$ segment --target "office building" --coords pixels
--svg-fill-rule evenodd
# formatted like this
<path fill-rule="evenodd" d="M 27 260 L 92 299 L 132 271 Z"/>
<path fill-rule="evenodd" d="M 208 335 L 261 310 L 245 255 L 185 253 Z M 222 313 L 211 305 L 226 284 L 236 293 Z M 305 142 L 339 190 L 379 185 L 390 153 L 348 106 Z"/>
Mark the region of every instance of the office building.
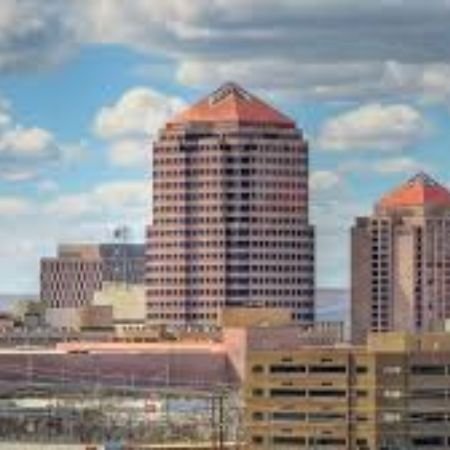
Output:
<path fill-rule="evenodd" d="M 128 283 L 132 285 L 143 283 L 145 262 L 144 257 L 144 246 L 139 244 L 121 244 L 110 243 L 97 245 L 83 244 L 76 245 L 68 244 L 59 246 L 57 257 L 43 258 L 41 262 L 40 299 L 47 305 L 47 318 L 50 323 L 58 328 L 69 328 L 73 318 L 77 315 L 77 308 L 91 305 L 95 292 L 101 290 L 104 283 L 109 282 Z"/>
<path fill-rule="evenodd" d="M 308 145 L 294 121 L 235 84 L 228 83 L 169 121 L 161 131 L 153 149 L 153 223 L 148 227 L 147 292 L 147 317 L 150 324 L 189 327 L 208 327 L 221 325 L 222 310 L 229 306 L 284 307 L 292 311 L 292 318 L 299 323 L 312 323 L 314 316 L 314 232 L 308 220 Z"/>
<path fill-rule="evenodd" d="M 412 332 L 432 330 L 440 323 L 450 316 L 450 191 L 425 174 L 420 173 L 396 189 L 384 196 L 377 204 L 371 217 L 358 218 L 352 230 L 352 290 L 351 294 L 352 336 L 354 342 L 363 342 L 368 332 L 405 331 Z"/>

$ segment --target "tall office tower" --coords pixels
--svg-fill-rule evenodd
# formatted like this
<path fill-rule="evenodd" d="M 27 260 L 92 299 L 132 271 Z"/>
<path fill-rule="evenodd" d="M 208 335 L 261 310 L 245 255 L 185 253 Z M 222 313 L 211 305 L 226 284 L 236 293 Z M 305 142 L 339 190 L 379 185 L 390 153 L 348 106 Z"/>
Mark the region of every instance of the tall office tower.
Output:
<path fill-rule="evenodd" d="M 104 282 L 115 282 L 135 284 L 143 283 L 145 269 L 144 246 L 140 244 L 123 244 L 110 243 L 95 245 L 86 244 L 76 245 L 68 244 L 59 246 L 57 256 L 53 258 L 42 258 L 41 263 L 41 300 L 46 302 L 48 308 L 76 308 L 90 304 L 96 291 L 101 289 Z"/>
<path fill-rule="evenodd" d="M 424 173 L 420 173 L 381 199 L 376 206 L 372 216 L 357 219 L 352 231 L 352 335 L 354 342 L 363 342 L 368 331 L 380 332 L 389 331 L 427 331 L 450 316 L 450 192 Z"/>
<path fill-rule="evenodd" d="M 314 232 L 308 221 L 308 146 L 301 133 L 292 120 L 235 84 L 228 83 L 169 121 L 161 131 L 154 147 L 153 176 L 153 223 L 148 229 L 147 283 L 148 321 L 152 324 L 207 327 L 221 324 L 221 311 L 227 306 L 285 307 L 292 310 L 293 318 L 300 323 L 311 323 L 314 315 Z"/>

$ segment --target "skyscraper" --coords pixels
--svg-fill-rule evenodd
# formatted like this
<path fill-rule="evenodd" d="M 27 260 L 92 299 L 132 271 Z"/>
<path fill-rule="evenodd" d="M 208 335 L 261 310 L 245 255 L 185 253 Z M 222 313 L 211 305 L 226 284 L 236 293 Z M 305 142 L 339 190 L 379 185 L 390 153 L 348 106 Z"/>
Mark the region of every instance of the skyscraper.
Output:
<path fill-rule="evenodd" d="M 450 192 L 444 187 L 424 173 L 420 173 L 384 197 L 377 203 L 373 216 L 358 218 L 352 232 L 352 335 L 355 342 L 364 341 L 367 331 L 381 332 L 394 330 L 412 332 L 431 329 L 436 324 L 450 317 Z"/>
<path fill-rule="evenodd" d="M 210 95 L 170 120 L 161 131 L 154 146 L 153 165 L 153 222 L 148 228 L 147 285 L 148 323 L 181 326 L 203 326 L 220 325 L 222 308 L 229 306 L 285 307 L 292 310 L 293 318 L 300 323 L 309 323 L 313 320 L 314 272 L 314 232 L 308 221 L 308 146 L 295 122 L 234 83 L 227 83 Z"/>

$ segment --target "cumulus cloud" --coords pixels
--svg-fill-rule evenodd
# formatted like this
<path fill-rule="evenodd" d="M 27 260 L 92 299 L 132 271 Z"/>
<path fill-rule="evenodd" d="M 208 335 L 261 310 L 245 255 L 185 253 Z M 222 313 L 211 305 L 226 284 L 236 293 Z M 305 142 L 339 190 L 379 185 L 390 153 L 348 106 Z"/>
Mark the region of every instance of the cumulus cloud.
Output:
<path fill-rule="evenodd" d="M 37 177 L 40 172 L 55 163 L 70 162 L 76 161 L 75 155 L 79 155 L 83 146 L 61 143 L 51 131 L 37 126 L 26 126 L 15 119 L 10 103 L 0 98 L 0 179 L 5 181 L 14 182 L 26 181 Z"/>
<path fill-rule="evenodd" d="M 55 215 L 60 218 L 67 219 L 93 217 L 102 217 L 119 216 L 123 214 L 122 220 L 126 220 L 126 216 L 129 214 L 133 216 L 136 211 L 142 213 L 142 217 L 145 217 L 150 199 L 149 185 L 145 182 L 135 181 L 116 181 L 99 185 L 95 187 L 90 191 L 73 194 L 63 194 L 53 199 L 44 206 L 44 210 L 49 214 Z"/>
<path fill-rule="evenodd" d="M 109 157 L 111 164 L 121 167 L 141 166 L 150 160 L 150 156 L 152 141 L 160 127 L 172 116 L 185 106 L 184 101 L 178 97 L 166 95 L 149 88 L 135 87 L 125 92 L 114 104 L 101 108 L 95 118 L 93 128 L 97 136 L 108 141 L 110 146 Z"/>
<path fill-rule="evenodd" d="M 150 149 L 151 145 L 149 140 L 142 141 L 137 139 L 127 139 L 125 140 L 120 140 L 112 144 L 110 152 L 110 160 L 113 165 L 121 167 L 130 167 L 146 165 L 150 165 Z"/>
<path fill-rule="evenodd" d="M 343 113 L 326 121 L 321 128 L 318 139 L 318 146 L 324 149 L 339 151 L 362 150 L 369 150 L 392 151 L 404 149 L 423 138 L 427 131 L 428 127 L 426 122 L 419 111 L 410 106 L 401 104 L 393 105 L 385 105 L 373 103 Z"/>
<path fill-rule="evenodd" d="M 38 127 L 26 128 L 18 126 L 6 131 L 0 138 L 0 154 L 2 158 L 9 158 L 18 159 L 23 158 L 40 159 L 53 158 L 58 151 L 58 147 L 52 134 L 48 131 Z"/>
<path fill-rule="evenodd" d="M 106 139 L 134 135 L 153 135 L 164 122 L 169 117 L 177 112 L 184 104 L 182 100 L 176 97 L 167 96 L 149 88 L 140 87 L 136 87 L 124 93 L 122 97 L 114 104 L 109 106 L 103 107 L 99 112 L 95 120 L 94 129 L 98 136 Z"/>
<path fill-rule="evenodd" d="M 309 182 L 310 188 L 312 192 L 316 192 L 325 191 L 336 188 L 342 181 L 341 176 L 336 172 L 328 170 L 318 170 L 311 172 Z"/>

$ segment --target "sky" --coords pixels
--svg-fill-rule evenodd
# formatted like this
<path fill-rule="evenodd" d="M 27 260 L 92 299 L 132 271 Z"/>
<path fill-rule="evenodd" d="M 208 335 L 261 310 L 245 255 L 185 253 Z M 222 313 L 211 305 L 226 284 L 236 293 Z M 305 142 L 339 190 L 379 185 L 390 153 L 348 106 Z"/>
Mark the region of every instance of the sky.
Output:
<path fill-rule="evenodd" d="M 96 242 L 111 239 L 112 231 L 117 225 L 130 225 L 134 241 L 144 240 L 144 227 L 151 219 L 151 143 L 165 119 L 226 81 L 235 81 L 295 118 L 310 143 L 311 220 L 317 227 L 317 283 L 321 286 L 347 287 L 349 283 L 349 229 L 356 216 L 369 214 L 377 198 L 423 169 L 444 184 L 450 183 L 450 0 L 224 0 L 1 0 L 0 20 L 0 292 L 18 293 L 39 291 L 39 257 L 55 255 L 58 242 Z"/>

